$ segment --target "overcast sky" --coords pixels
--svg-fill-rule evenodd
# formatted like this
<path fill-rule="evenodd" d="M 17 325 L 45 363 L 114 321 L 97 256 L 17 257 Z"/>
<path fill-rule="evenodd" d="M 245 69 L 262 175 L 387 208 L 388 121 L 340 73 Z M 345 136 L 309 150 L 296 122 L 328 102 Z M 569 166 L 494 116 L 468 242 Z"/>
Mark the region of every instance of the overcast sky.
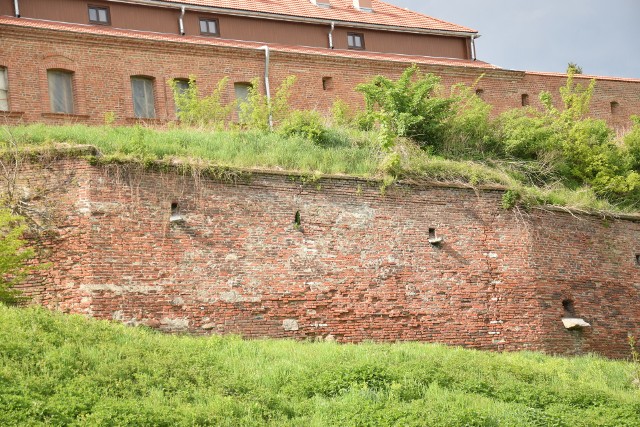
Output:
<path fill-rule="evenodd" d="M 424 14 L 478 30 L 482 37 L 477 42 L 478 59 L 509 69 L 540 71 L 565 72 L 568 62 L 574 62 L 581 66 L 585 74 L 640 78 L 640 0 L 385 0 L 386 2 L 420 12 Z"/>

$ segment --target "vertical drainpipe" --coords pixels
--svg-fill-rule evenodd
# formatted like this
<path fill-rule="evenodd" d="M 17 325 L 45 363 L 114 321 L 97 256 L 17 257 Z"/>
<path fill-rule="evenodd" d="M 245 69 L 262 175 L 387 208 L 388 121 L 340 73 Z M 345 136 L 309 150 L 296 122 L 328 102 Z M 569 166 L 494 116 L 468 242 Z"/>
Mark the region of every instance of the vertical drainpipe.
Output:
<path fill-rule="evenodd" d="M 331 26 L 330 31 L 328 35 L 329 41 L 329 47 L 330 49 L 334 49 L 333 38 L 333 32 L 335 28 L 335 23 L 333 22 L 331 22 Z"/>
<path fill-rule="evenodd" d="M 19 1 L 20 0 L 14 0 L 14 3 L 15 17 L 20 18 Z"/>
<path fill-rule="evenodd" d="M 270 52 L 269 47 L 265 45 L 259 48 L 259 50 L 265 50 L 265 64 L 264 81 L 266 93 L 267 101 L 269 108 L 269 124 L 270 130 L 273 130 L 273 119 L 271 109 L 271 98 L 269 80 L 269 72 Z"/>
<path fill-rule="evenodd" d="M 477 60 L 476 46 L 475 43 L 476 35 L 472 35 L 474 36 L 471 36 L 472 54 L 472 58 L 474 62 L 475 61 Z"/>
<path fill-rule="evenodd" d="M 184 19 L 185 11 L 185 6 L 181 7 L 181 14 L 179 20 L 179 27 L 180 35 L 185 35 L 184 24 L 183 17 Z"/>

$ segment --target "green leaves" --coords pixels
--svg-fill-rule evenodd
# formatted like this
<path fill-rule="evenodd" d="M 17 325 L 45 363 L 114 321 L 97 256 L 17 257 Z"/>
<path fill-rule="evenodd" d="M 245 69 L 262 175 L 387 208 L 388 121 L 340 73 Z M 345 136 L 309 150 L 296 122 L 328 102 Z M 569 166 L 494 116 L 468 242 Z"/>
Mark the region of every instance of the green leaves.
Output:
<path fill-rule="evenodd" d="M 444 122 L 452 113 L 452 99 L 435 96 L 440 87 L 440 78 L 432 74 L 422 74 L 416 65 L 405 70 L 396 82 L 383 76 L 377 76 L 372 81 L 358 85 L 355 90 L 364 94 L 366 109 L 364 122 L 376 123 L 386 132 L 399 137 L 408 137 L 423 145 L 438 145 L 441 141 Z"/>
<path fill-rule="evenodd" d="M 235 103 L 228 103 L 225 105 L 222 100 L 223 96 L 227 89 L 229 78 L 225 77 L 218 82 L 217 88 L 213 90 L 211 94 L 207 96 L 201 96 L 200 90 L 196 82 L 196 76 L 190 76 L 187 88 L 181 87 L 176 80 L 170 80 L 170 85 L 172 89 L 176 106 L 176 112 L 177 116 L 182 123 L 188 126 L 203 127 L 217 129 L 223 129 L 235 107 Z"/>
<path fill-rule="evenodd" d="M 0 301 L 9 304 L 15 304 L 20 300 L 19 293 L 13 287 L 18 284 L 35 268 L 27 263 L 34 255 L 33 249 L 27 247 L 27 243 L 22 237 L 26 227 L 24 222 L 24 218 L 12 214 L 8 209 L 0 209 Z"/>

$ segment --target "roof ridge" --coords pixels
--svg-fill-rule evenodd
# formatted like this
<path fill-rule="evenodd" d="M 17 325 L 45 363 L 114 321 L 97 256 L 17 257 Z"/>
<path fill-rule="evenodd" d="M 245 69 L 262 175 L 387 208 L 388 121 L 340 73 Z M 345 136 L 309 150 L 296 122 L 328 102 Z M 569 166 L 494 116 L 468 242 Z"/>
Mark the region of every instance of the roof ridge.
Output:
<path fill-rule="evenodd" d="M 404 12 L 410 12 L 439 22 L 443 24 L 456 26 L 463 28 L 472 32 L 478 33 L 478 30 L 465 26 L 448 21 L 438 18 L 416 11 L 401 7 L 397 5 L 393 4 L 380 0 L 372 0 L 378 3 L 382 3 L 388 6 L 393 8 L 402 10 Z"/>

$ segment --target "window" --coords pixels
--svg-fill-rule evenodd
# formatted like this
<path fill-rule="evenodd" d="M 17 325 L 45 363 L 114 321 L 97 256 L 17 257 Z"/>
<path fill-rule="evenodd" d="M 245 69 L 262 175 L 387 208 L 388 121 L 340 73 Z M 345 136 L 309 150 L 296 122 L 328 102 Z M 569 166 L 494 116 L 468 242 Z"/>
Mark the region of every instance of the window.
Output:
<path fill-rule="evenodd" d="M 236 101 L 236 113 L 239 121 L 243 121 L 242 112 L 242 105 L 248 101 L 251 89 L 253 87 L 251 83 L 245 82 L 235 82 L 234 85 L 234 90 Z"/>
<path fill-rule="evenodd" d="M 54 113 L 74 114 L 73 83 L 73 73 L 65 70 L 48 70 L 47 74 L 49 93 L 51 111 Z"/>
<path fill-rule="evenodd" d="M 364 39 L 364 35 L 361 33 L 348 33 L 348 47 L 351 49 L 357 49 L 361 50 L 365 49 Z"/>
<path fill-rule="evenodd" d="M 215 36 L 219 36 L 218 19 L 200 18 L 200 32 L 202 35 Z"/>
<path fill-rule="evenodd" d="M 89 5 L 88 9 L 89 15 L 89 22 L 93 24 L 110 25 L 110 15 L 108 7 L 102 7 Z"/>
<path fill-rule="evenodd" d="M 7 72 L 6 68 L 0 67 L 0 111 L 9 111 L 8 98 L 8 85 Z"/>
<path fill-rule="evenodd" d="M 234 87 L 235 97 L 239 106 L 243 103 L 248 101 L 250 91 L 252 87 L 251 83 L 245 82 L 235 82 Z"/>
<path fill-rule="evenodd" d="M 522 94 L 521 97 L 521 104 L 524 108 L 524 106 L 529 106 L 530 104 L 529 99 L 529 95 L 527 94 Z"/>
<path fill-rule="evenodd" d="M 322 84 L 323 90 L 327 91 L 333 89 L 333 81 L 332 77 L 323 77 L 322 80 Z"/>
<path fill-rule="evenodd" d="M 137 118 L 155 118 L 154 82 L 152 78 L 136 76 L 131 78 L 134 115 Z"/>
<path fill-rule="evenodd" d="M 618 102 L 614 101 L 610 103 L 610 105 L 611 113 L 614 114 L 614 115 L 619 113 L 620 106 Z"/>
<path fill-rule="evenodd" d="M 178 100 L 178 97 L 182 99 L 183 104 L 185 100 L 183 96 L 189 88 L 189 79 L 174 79 L 173 81 L 175 85 L 174 88 L 174 96 L 176 96 L 176 112 L 180 112 L 181 110 Z"/>

